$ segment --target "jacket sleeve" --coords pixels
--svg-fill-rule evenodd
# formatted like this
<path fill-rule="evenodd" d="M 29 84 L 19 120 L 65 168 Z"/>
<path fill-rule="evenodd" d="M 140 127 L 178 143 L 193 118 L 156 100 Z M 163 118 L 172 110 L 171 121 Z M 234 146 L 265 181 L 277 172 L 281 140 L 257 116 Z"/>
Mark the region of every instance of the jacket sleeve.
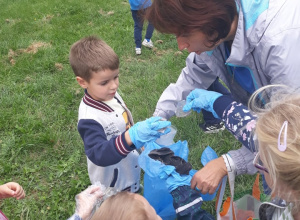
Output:
<path fill-rule="evenodd" d="M 256 123 L 256 116 L 250 113 L 247 107 L 243 105 L 236 102 L 233 102 L 227 106 L 223 113 L 222 119 L 225 123 L 226 128 L 243 144 L 242 148 L 235 150 L 229 151 L 228 153 L 231 157 L 235 165 L 236 169 L 236 175 L 246 174 L 253 174 L 257 172 L 257 169 L 253 166 L 254 153 L 257 149 L 254 143 L 256 138 L 253 133 Z M 220 101 L 219 99 L 215 102 Z"/>
<path fill-rule="evenodd" d="M 260 47 L 261 53 L 260 60 L 262 68 L 262 72 L 265 73 L 270 82 L 268 84 L 280 84 L 285 85 L 292 88 L 298 88 L 300 85 L 300 81 L 299 74 L 300 64 L 298 56 L 300 49 L 300 45 L 299 41 L 300 35 L 300 30 L 299 21 L 296 21 L 292 24 L 288 24 L 286 27 L 280 28 L 278 26 L 277 31 L 273 32 L 272 37 L 270 33 L 261 40 Z"/>
<path fill-rule="evenodd" d="M 255 156 L 256 155 L 244 146 L 243 145 L 240 149 L 229 151 L 228 153 L 232 159 L 235 165 L 235 171 L 236 175 L 248 174 L 252 175 L 256 173 L 257 171 L 258 170 L 254 167 L 253 162 Z"/>
<path fill-rule="evenodd" d="M 124 137 L 125 132 L 117 136 L 113 137 L 108 141 L 103 128 L 99 123 L 94 120 L 90 119 L 81 119 L 78 123 L 78 130 L 83 141 L 86 155 L 93 163 L 99 166 L 107 166 L 112 165 L 117 163 L 128 155 L 131 151 L 135 149 L 135 145 L 129 146 L 125 140 L 125 135 Z"/>
<path fill-rule="evenodd" d="M 232 102 L 231 104 L 227 106 L 227 107 L 223 113 L 222 119 L 225 123 L 227 130 L 231 132 L 236 138 L 238 140 L 247 148 L 252 152 L 256 152 L 256 148 L 254 142 L 256 138 L 256 137 L 253 132 L 256 125 L 256 119 L 257 117 L 250 112 L 247 107 L 241 104 L 242 103 Z"/>
<path fill-rule="evenodd" d="M 246 174 L 253 174 L 257 172 L 256 168 L 253 165 L 254 153 L 256 149 L 254 142 L 255 141 L 255 137 L 252 132 L 255 127 L 256 123 L 256 116 L 250 113 L 247 107 L 243 105 L 233 101 L 232 97 L 226 96 L 221 96 L 215 101 L 214 106 L 214 110 L 218 115 L 225 123 L 226 128 L 234 135 L 236 139 L 240 141 L 244 145 L 240 149 L 229 151 L 228 153 L 234 162 L 235 166 L 236 175 Z"/>
<path fill-rule="evenodd" d="M 171 84 L 165 89 L 157 103 L 155 111 L 153 115 L 156 116 L 160 116 L 164 118 L 168 119 L 174 115 L 176 110 L 177 102 L 186 98 L 189 93 L 196 88 L 206 89 L 217 79 L 217 75 L 211 71 L 203 61 L 201 57 L 205 55 L 205 54 L 198 55 L 192 52 L 186 59 L 186 67 L 182 69 L 182 71 L 177 80 L 175 84 L 173 83 Z"/>

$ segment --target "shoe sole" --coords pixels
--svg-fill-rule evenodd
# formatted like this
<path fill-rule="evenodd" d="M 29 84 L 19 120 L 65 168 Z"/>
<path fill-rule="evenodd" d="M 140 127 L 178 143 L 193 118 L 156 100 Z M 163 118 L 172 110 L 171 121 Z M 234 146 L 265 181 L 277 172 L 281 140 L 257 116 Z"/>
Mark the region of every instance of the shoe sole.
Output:
<path fill-rule="evenodd" d="M 218 133 L 220 131 L 226 130 L 225 129 L 225 127 L 223 127 L 221 128 L 207 131 L 205 131 L 203 132 L 207 134 Z"/>
<path fill-rule="evenodd" d="M 145 47 L 151 49 L 153 48 L 153 46 L 151 47 L 147 45 L 141 44 Z"/>

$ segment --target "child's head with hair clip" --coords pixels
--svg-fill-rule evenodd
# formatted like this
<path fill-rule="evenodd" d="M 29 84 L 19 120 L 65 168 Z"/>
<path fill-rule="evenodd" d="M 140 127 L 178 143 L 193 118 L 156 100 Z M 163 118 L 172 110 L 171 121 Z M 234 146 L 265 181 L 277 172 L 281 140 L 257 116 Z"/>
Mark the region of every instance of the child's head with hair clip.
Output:
<path fill-rule="evenodd" d="M 138 220 L 162 220 L 156 213 L 153 207 L 149 204 L 145 198 L 138 194 L 127 192 L 120 192 L 106 199 L 96 211 L 91 220 L 133 220 L 131 219 Z"/>
<path fill-rule="evenodd" d="M 268 173 L 265 172 L 265 176 L 268 184 L 272 190 L 272 195 L 278 196 L 288 202 L 292 202 L 296 211 L 300 209 L 300 204 L 299 200 L 300 196 L 300 92 L 288 92 L 288 88 L 281 86 L 268 86 L 257 91 L 252 97 L 249 102 L 249 106 L 258 116 L 256 127 L 256 133 L 259 145 L 259 155 L 264 167 L 267 169 Z M 265 104 L 263 108 L 257 108 L 254 100 L 264 100 L 262 93 L 274 88 L 276 89 L 267 104 Z"/>

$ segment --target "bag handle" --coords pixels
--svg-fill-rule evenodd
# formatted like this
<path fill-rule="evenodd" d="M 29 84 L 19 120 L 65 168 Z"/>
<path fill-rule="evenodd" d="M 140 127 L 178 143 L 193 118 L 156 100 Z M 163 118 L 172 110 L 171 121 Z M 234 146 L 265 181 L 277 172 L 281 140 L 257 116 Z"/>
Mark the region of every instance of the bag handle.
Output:
<path fill-rule="evenodd" d="M 216 210 L 218 218 L 216 219 L 221 220 L 221 216 L 225 216 L 228 212 L 229 216 L 229 220 L 236 220 L 235 211 L 234 212 L 233 202 L 234 194 L 235 174 L 235 169 L 234 164 L 231 158 L 228 154 L 226 154 L 222 155 L 222 156 L 226 165 L 227 171 L 227 176 L 224 177 L 222 181 L 220 189 L 217 196 L 216 205 L 217 210 Z M 226 204 L 224 208 L 223 212 L 220 213 L 221 206 L 225 191 L 227 179 L 228 179 L 230 189 L 231 199 L 229 198 L 226 199 Z"/>

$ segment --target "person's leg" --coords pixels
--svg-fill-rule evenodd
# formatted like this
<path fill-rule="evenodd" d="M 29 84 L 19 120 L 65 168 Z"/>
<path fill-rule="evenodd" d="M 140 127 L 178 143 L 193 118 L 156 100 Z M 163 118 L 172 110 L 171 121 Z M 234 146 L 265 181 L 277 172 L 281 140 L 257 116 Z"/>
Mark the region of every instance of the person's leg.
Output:
<path fill-rule="evenodd" d="M 153 34 L 154 28 L 154 26 L 150 23 L 148 23 L 147 29 L 145 37 L 146 40 L 150 40 Z"/>
<path fill-rule="evenodd" d="M 138 12 L 139 14 L 138 10 L 131 10 L 132 14 L 132 17 L 134 21 L 134 36 L 136 48 L 141 48 L 142 44 L 142 35 L 143 23 L 140 18 Z"/>
<path fill-rule="evenodd" d="M 220 130 L 224 130 L 224 126 L 220 119 L 215 118 L 212 113 L 204 110 L 202 110 L 203 117 L 204 123 L 198 125 L 207 133 L 214 133 L 219 131 Z M 213 91 L 218 92 L 224 95 L 230 95 L 231 97 L 231 94 L 227 88 L 226 88 L 220 83 L 218 77 L 214 82 L 207 90 L 209 91 Z"/>

